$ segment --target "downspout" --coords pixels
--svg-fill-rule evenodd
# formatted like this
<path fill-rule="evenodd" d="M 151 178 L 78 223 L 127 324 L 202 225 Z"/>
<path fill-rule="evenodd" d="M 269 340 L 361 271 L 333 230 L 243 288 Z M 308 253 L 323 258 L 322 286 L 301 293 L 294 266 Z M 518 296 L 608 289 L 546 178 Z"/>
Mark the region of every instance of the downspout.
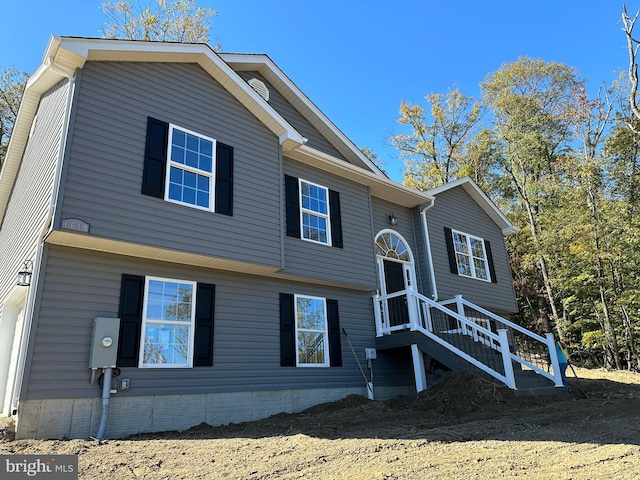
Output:
<path fill-rule="evenodd" d="M 63 129 L 61 137 L 61 147 L 59 149 L 50 207 L 47 217 L 48 227 L 46 222 L 40 240 L 43 243 L 46 237 L 53 231 L 59 199 L 63 165 L 66 154 L 71 110 L 75 89 L 75 74 L 56 65 L 51 57 L 46 60 L 46 64 L 55 72 L 68 78 L 69 82 L 69 93 L 63 123 Z M 112 370 L 111 366 L 104 369 L 101 402 L 101 417 L 98 432 L 96 436 L 97 440 L 102 440 L 104 436 L 107 424 L 111 390 Z"/>
<path fill-rule="evenodd" d="M 39 287 L 40 271 L 42 263 L 44 240 L 53 229 L 53 219 L 56 208 L 62 169 L 62 164 L 65 157 L 71 109 L 75 90 L 75 74 L 55 64 L 53 57 L 46 57 L 44 63 L 50 70 L 69 80 L 67 99 L 64 112 L 60 142 L 53 181 L 53 185 L 49 209 L 43 223 L 43 227 L 37 241 L 32 283 L 36 291 Z M 17 414 L 18 410 L 27 358 L 27 349 L 29 344 L 35 306 L 35 294 L 29 289 L 27 301 L 27 313 L 24 324 L 23 339 L 20 348 L 20 355 L 16 375 L 15 386 L 11 408 L 11 414 Z"/>
<path fill-rule="evenodd" d="M 280 240 L 280 271 L 285 271 L 285 247 L 286 225 L 285 191 L 284 182 L 284 169 L 283 160 L 282 145 L 278 145 L 278 175 L 280 187 L 279 190 L 279 210 L 280 232 L 279 238 Z"/>
<path fill-rule="evenodd" d="M 433 207 L 436 199 L 432 197 L 430 203 L 421 209 L 420 214 L 422 218 L 422 221 L 425 239 L 425 245 L 428 261 L 429 273 L 432 285 L 432 300 L 437 301 L 438 297 L 437 288 L 435 278 L 432 255 L 429 236 L 427 221 L 426 216 L 426 211 Z"/>

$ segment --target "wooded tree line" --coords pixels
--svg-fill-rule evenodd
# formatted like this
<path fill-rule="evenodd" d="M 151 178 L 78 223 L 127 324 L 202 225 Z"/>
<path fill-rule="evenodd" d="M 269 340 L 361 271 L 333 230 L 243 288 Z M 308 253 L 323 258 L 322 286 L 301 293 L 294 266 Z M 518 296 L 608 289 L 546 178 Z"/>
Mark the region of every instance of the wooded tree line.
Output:
<path fill-rule="evenodd" d="M 640 110 L 637 105 L 638 76 L 636 58 L 638 42 L 632 35 L 637 17 L 630 17 L 624 9 L 621 22 L 629 47 L 630 69 L 611 85 L 603 84 L 595 96 L 588 95 L 586 83 L 571 66 L 524 57 L 500 67 L 480 84 L 481 96 L 477 101 L 456 89 L 443 94 L 426 95 L 427 107 L 401 102 L 399 123 L 409 132 L 390 138 L 405 160 L 404 183 L 423 191 L 467 175 L 474 179 L 521 231 L 506 238 L 520 311 L 515 321 L 540 333 L 552 331 L 568 345 L 575 361 L 620 369 L 640 369 L 640 141 Z"/>
<path fill-rule="evenodd" d="M 520 311 L 514 320 L 539 333 L 554 331 L 569 347 L 573 359 L 586 364 L 640 370 L 640 109 L 637 104 L 638 72 L 636 57 L 639 43 L 633 35 L 636 18 L 628 15 L 625 7 L 620 21 L 628 42 L 629 68 L 625 75 L 611 85 L 603 84 L 595 96 L 588 95 L 586 83 L 571 66 L 525 57 L 504 65 L 480 83 L 481 97 L 477 100 L 458 90 L 426 95 L 427 108 L 402 101 L 399 122 L 408 131 L 391 139 L 405 161 L 404 183 L 423 191 L 465 176 L 471 176 L 521 231 L 506 238 Z M 195 7 L 195 0 L 157 0 L 147 8 L 127 2 L 108 2 L 101 6 L 110 23 L 102 33 L 104 37 L 189 42 L 209 42 L 208 33 L 217 12 Z M 28 74 L 4 67 L 0 76 L 0 166 L 4 157 Z M 363 151 L 376 161 L 376 154 L 365 147 Z"/>

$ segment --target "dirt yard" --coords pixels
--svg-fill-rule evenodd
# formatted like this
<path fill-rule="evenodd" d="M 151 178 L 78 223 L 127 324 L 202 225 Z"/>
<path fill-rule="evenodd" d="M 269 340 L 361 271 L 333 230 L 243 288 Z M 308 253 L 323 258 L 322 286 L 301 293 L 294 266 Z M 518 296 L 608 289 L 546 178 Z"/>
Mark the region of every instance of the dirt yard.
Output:
<path fill-rule="evenodd" d="M 640 374 L 577 369 L 581 388 L 573 377 L 573 392 L 559 397 L 533 398 L 516 398 L 508 391 L 481 377 L 463 373 L 449 373 L 435 385 L 415 398 L 399 398 L 385 402 L 350 396 L 338 402 L 318 406 L 299 414 L 282 414 L 260 421 L 214 428 L 203 424 L 182 432 L 166 432 L 105 441 L 85 440 L 46 441 L 12 440 L 11 425 L 5 418 L 0 425 L 0 454 L 78 454 L 80 479 L 353 479 L 380 480 L 403 479 L 496 479 L 517 477 L 531 479 L 640 479 Z"/>

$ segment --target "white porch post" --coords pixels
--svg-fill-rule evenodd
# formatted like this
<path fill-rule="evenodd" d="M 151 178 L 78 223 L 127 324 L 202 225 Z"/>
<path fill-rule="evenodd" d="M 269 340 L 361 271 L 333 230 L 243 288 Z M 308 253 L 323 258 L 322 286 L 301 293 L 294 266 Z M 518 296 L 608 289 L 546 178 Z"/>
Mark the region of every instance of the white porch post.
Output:
<path fill-rule="evenodd" d="M 377 294 L 373 296 L 373 301 L 374 315 L 376 327 L 376 336 L 379 337 L 383 335 L 383 321 L 381 311 L 381 302 L 380 295 Z"/>
<path fill-rule="evenodd" d="M 412 294 L 412 289 L 406 289 L 405 292 L 409 317 L 410 325 L 410 330 L 412 331 L 416 330 L 419 325 L 419 318 L 418 311 L 416 303 L 417 303 L 415 298 Z"/>
<path fill-rule="evenodd" d="M 547 346 L 551 362 L 555 384 L 556 387 L 562 387 L 564 386 L 561 375 L 557 353 L 555 346 L 555 341 L 554 337 L 552 333 L 546 333 L 545 335 L 547 343 Z"/>
<path fill-rule="evenodd" d="M 457 313 L 461 316 L 465 318 L 466 318 L 463 302 L 462 304 L 462 295 L 456 295 L 455 297 Z M 467 333 L 468 335 L 468 329 L 467 324 L 461 324 L 460 326 L 462 334 L 466 335 Z M 475 340 L 477 341 L 477 332 Z"/>
<path fill-rule="evenodd" d="M 418 348 L 417 344 L 412 344 L 411 347 L 413 363 L 414 372 L 416 384 L 416 389 L 418 393 L 422 391 L 427 389 L 426 372 L 425 373 L 424 359 L 422 353 Z"/>
<path fill-rule="evenodd" d="M 514 374 L 513 369 L 513 365 L 511 359 L 511 353 L 509 347 L 509 343 L 506 329 L 498 329 L 498 333 L 500 340 L 501 353 L 502 353 L 504 368 L 508 388 L 516 389 Z"/>

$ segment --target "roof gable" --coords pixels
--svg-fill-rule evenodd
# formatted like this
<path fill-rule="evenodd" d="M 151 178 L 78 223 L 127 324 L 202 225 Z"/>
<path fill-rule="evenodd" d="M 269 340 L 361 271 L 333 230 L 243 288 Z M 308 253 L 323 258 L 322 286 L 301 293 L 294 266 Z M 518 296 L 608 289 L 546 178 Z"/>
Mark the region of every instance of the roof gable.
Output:
<path fill-rule="evenodd" d="M 478 186 L 470 177 L 465 177 L 446 184 L 429 190 L 426 193 L 435 197 L 437 202 L 437 195 L 455 188 L 462 188 L 501 229 L 504 236 L 518 232 L 518 228 L 511 224 L 504 214 L 500 210 Z"/>
<path fill-rule="evenodd" d="M 430 196 L 392 181 L 347 138 L 266 55 L 218 54 L 205 44 L 194 44 L 68 37 L 52 35 L 40 66 L 28 81 L 0 175 L 0 223 L 6 209 L 41 95 L 64 78 L 73 79 L 77 69 L 81 69 L 87 61 L 181 63 L 196 63 L 217 81 L 278 137 L 283 153 L 297 160 L 314 164 L 320 168 L 331 168 L 341 172 L 354 181 L 370 187 L 373 194 L 407 206 L 414 206 L 431 200 Z M 249 70 L 258 71 L 333 145 L 348 162 L 305 145 L 307 140 L 236 72 Z"/>
<path fill-rule="evenodd" d="M 238 72 L 257 72 L 261 75 L 295 108 L 310 122 L 317 131 L 321 134 L 351 163 L 380 175 L 385 175 L 372 161 L 357 148 L 355 144 L 338 129 L 330 120 L 284 73 L 266 54 L 242 54 L 220 53 L 220 57 L 232 68 Z"/>

